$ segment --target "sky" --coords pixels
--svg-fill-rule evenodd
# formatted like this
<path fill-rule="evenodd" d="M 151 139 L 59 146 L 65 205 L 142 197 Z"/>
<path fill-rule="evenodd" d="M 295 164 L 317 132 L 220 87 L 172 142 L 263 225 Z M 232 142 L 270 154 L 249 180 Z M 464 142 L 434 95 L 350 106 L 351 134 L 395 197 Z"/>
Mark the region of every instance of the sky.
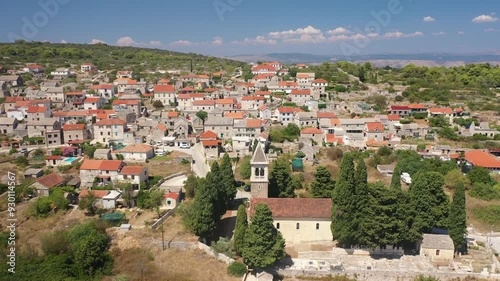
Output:
<path fill-rule="evenodd" d="M 293 52 L 326 55 L 406 54 L 431 53 L 500 53 L 500 1 L 496 0 L 325 0 L 307 1 L 289 0 L 285 1 L 261 0 L 155 0 L 140 1 L 124 0 L 2 0 L 0 6 L 3 12 L 0 18 L 0 42 L 11 42 L 17 39 L 69 43 L 91 43 L 104 42 L 110 45 L 148 47 L 221 56 L 248 54 L 285 53 Z"/>

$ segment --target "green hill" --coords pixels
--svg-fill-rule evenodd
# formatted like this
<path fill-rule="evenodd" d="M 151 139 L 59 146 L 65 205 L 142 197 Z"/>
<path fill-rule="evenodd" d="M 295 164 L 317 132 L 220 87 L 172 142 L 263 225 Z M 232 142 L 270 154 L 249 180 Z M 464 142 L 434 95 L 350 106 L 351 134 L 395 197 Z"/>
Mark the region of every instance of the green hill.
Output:
<path fill-rule="evenodd" d="M 86 62 L 92 62 L 99 70 L 114 69 L 123 69 L 127 67 L 133 70 L 139 72 L 146 70 L 164 69 L 162 70 L 175 69 L 189 71 L 192 63 L 193 71 L 198 72 L 212 72 L 224 70 L 232 73 L 234 68 L 245 66 L 244 62 L 228 59 L 219 58 L 192 53 L 182 53 L 165 50 L 131 47 L 110 46 L 106 44 L 67 44 L 36 42 L 28 42 L 19 40 L 14 43 L 0 43 L 0 64 L 9 68 L 19 67 L 27 63 L 38 63 L 50 68 L 56 67 L 67 66 L 71 64 L 80 64 Z"/>

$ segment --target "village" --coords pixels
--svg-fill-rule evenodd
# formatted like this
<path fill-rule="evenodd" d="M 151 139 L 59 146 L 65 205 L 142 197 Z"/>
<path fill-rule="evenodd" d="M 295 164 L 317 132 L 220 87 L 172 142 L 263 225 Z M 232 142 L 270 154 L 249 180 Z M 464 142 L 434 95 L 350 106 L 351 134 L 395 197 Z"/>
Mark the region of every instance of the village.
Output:
<path fill-rule="evenodd" d="M 497 186 L 500 172 L 499 126 L 500 119 L 498 115 L 468 109 L 466 104 L 458 102 L 445 106 L 430 102 L 398 101 L 406 87 L 364 83 L 357 76 L 338 70 L 349 82 L 334 85 L 316 75 L 307 64 L 286 65 L 279 62 L 262 62 L 250 64 L 248 74 L 240 67 L 229 73 L 222 71 L 202 73 L 184 69 L 148 69 L 147 73 L 161 73 L 165 78 L 151 80 L 129 69 L 98 69 L 91 61 L 76 65 L 47 67 L 34 62 L 9 69 L 0 66 L 0 113 L 0 164 L 3 170 L 15 172 L 17 176 L 19 206 L 34 204 L 38 206 L 35 214 L 42 216 L 56 212 L 55 201 L 46 200 L 63 189 L 62 197 L 68 202 L 63 217 L 79 212 L 119 222 L 114 228 L 118 240 L 132 237 L 142 244 L 133 233 L 148 230 L 157 231 L 178 218 L 177 210 L 192 199 L 186 186 L 190 176 L 206 178 L 215 163 L 221 162 L 226 154 L 231 160 L 236 190 L 231 202 L 245 204 L 249 219 L 257 204 L 264 203 L 273 213 L 273 225 L 285 239 L 287 257 L 266 272 L 245 276 L 246 280 L 273 280 L 272 273 L 290 278 L 300 276 L 319 277 L 331 274 L 345 274 L 366 280 L 398 280 L 430 274 L 443 280 L 470 276 L 489 279 L 500 278 L 498 254 L 500 249 L 499 225 L 485 223 L 478 229 L 468 223 L 467 254 L 458 254 L 448 233 L 439 229 L 423 235 L 414 253 L 405 252 L 399 245 L 381 245 L 377 247 L 341 247 L 332 240 L 332 195 L 319 198 L 311 193 L 316 167 L 326 166 L 332 174 L 339 176 L 340 157 L 336 158 L 331 154 L 365 153 L 368 157 L 368 182 L 391 184 L 391 178 L 402 177 L 399 185 L 406 189 L 415 181 L 416 169 L 401 170 L 395 161 L 385 161 L 403 151 L 415 153 L 423 160 L 451 163 L 453 170 L 460 170 L 459 177 L 476 168 L 486 169 Z M 273 196 L 270 185 L 271 168 L 284 157 L 294 175 L 306 172 L 292 196 Z M 219 224 L 220 237 L 232 238 L 238 206 L 228 207 Z M 453 134 L 460 137 L 496 143 L 496 148 L 475 147 L 446 139 L 442 128 L 454 128 Z M 234 257 L 223 257 L 206 246 L 213 257 L 235 261 Z M 134 218 L 149 208 L 150 218 L 143 220 Z M 205 248 L 195 241 L 187 248 Z M 466 125 L 457 122 L 469 119 L 476 120 Z M 246 177 L 242 176 L 244 166 L 251 172 Z M 42 208 L 42 202 L 48 202 L 49 207 Z"/>

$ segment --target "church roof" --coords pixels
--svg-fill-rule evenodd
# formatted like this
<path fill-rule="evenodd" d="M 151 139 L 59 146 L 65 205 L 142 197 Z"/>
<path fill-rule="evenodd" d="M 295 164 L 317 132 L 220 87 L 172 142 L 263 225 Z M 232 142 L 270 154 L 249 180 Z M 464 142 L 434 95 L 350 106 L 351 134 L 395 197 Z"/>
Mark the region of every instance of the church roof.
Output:
<path fill-rule="evenodd" d="M 251 164 L 268 164 L 268 161 L 264 151 L 260 143 L 260 141 L 257 145 L 254 153 L 251 160 Z"/>
<path fill-rule="evenodd" d="M 268 205 L 272 212 L 274 218 L 293 218 L 316 219 L 329 219 L 331 215 L 332 200 L 329 198 L 252 198 L 250 206 L 250 216 L 253 216 L 255 209 L 255 205 L 262 203 Z"/>

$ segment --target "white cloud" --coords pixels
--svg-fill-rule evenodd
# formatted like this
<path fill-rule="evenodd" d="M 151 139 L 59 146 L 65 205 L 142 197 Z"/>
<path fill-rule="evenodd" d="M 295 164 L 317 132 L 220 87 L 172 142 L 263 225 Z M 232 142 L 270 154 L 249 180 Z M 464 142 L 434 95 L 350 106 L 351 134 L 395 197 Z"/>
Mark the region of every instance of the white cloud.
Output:
<path fill-rule="evenodd" d="M 423 21 L 426 22 L 434 22 L 435 20 L 436 19 L 430 16 L 427 16 L 423 18 Z"/>
<path fill-rule="evenodd" d="M 106 42 L 99 39 L 93 39 L 88 43 L 91 44 L 106 44 Z"/>
<path fill-rule="evenodd" d="M 151 41 L 150 40 L 149 45 L 154 46 L 161 46 L 161 42 L 159 41 L 153 41 L 155 40 Z"/>
<path fill-rule="evenodd" d="M 185 46 L 189 46 L 195 44 L 194 42 L 186 40 L 180 40 L 176 41 L 170 44 L 172 45 Z"/>
<path fill-rule="evenodd" d="M 495 17 L 494 18 L 494 14 L 490 15 L 481 15 L 476 17 L 472 19 L 472 22 L 477 23 L 484 23 L 495 22 L 499 20 L 499 18 Z"/>
<path fill-rule="evenodd" d="M 294 43 L 320 43 L 325 41 L 325 37 L 321 30 L 309 25 L 304 28 L 299 28 L 295 30 L 282 31 L 272 32 L 268 33 L 268 37 L 271 39 L 283 40 L 283 42 Z"/>
<path fill-rule="evenodd" d="M 224 42 L 222 37 L 214 37 L 212 42 L 210 42 L 214 45 L 222 45 Z"/>
<path fill-rule="evenodd" d="M 338 27 L 332 30 L 328 30 L 326 33 L 326 34 L 333 35 L 350 34 L 353 34 L 351 33 L 353 32 L 343 27 Z"/>
<path fill-rule="evenodd" d="M 460 35 L 464 35 L 466 33 L 464 31 L 460 31 L 456 34 Z"/>
<path fill-rule="evenodd" d="M 245 38 L 244 40 L 238 41 L 233 41 L 230 43 L 235 44 L 243 44 L 262 45 L 275 45 L 277 42 L 277 40 L 273 39 L 269 39 L 264 36 L 258 36 L 255 38 Z"/>
<path fill-rule="evenodd" d="M 138 45 L 138 43 L 132 39 L 132 38 L 128 36 L 124 36 L 124 37 L 119 38 L 116 43 L 119 46 L 134 46 Z"/>
<path fill-rule="evenodd" d="M 63 38 L 60 42 L 60 43 L 65 44 L 69 43 L 65 40 Z"/>
<path fill-rule="evenodd" d="M 393 32 L 389 32 L 385 33 L 382 37 L 387 39 L 402 38 L 406 38 L 419 37 L 424 35 L 424 33 L 417 31 L 413 33 L 403 33 L 399 31 L 395 31 Z"/>
<path fill-rule="evenodd" d="M 500 32 L 500 29 L 489 28 L 487 29 L 483 30 L 486 32 Z"/>
<path fill-rule="evenodd" d="M 448 34 L 445 32 L 441 32 L 443 31 L 439 32 L 432 33 L 432 35 L 437 36 L 444 36 Z"/>

